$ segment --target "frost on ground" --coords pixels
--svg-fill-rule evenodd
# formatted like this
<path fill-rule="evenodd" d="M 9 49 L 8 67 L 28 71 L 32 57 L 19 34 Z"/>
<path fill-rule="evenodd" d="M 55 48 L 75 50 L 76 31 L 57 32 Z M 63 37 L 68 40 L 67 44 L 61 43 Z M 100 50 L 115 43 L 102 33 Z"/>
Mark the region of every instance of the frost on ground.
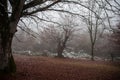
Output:
<path fill-rule="evenodd" d="M 73 51 L 69 52 L 65 50 L 63 52 L 63 56 L 68 58 L 81 59 L 87 60 L 91 60 L 91 55 L 87 53 L 86 53 L 82 50 L 80 50 L 80 51 L 76 53 L 77 52 L 71 52 Z M 20 55 L 25 55 L 38 56 L 46 56 L 53 57 L 57 56 L 57 53 L 52 53 L 47 50 L 46 50 L 42 53 L 38 53 L 32 52 L 29 50 L 27 51 L 16 51 L 13 53 L 22 54 Z M 97 60 L 104 60 L 108 61 L 109 60 L 110 62 L 110 59 L 102 59 L 101 57 L 95 56 L 94 55 L 94 59 Z"/>
<path fill-rule="evenodd" d="M 81 49 L 81 51 L 77 53 L 74 52 L 70 52 L 64 51 L 63 56 L 64 54 L 64 57 L 72 58 L 77 59 L 83 59 L 90 60 L 91 59 L 91 55 L 88 55 L 90 54 L 83 52 Z M 102 60 L 100 57 L 94 56 L 95 60 Z"/>

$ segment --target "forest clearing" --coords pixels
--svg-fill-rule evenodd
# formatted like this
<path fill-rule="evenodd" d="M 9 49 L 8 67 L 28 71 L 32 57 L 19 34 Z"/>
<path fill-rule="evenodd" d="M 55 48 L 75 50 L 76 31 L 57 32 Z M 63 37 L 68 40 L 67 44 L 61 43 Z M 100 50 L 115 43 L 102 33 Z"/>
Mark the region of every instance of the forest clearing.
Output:
<path fill-rule="evenodd" d="M 0 77 L 0 80 L 120 80 L 120 63 L 116 62 L 112 63 L 114 62 L 106 61 L 107 62 L 101 61 L 96 61 L 84 60 L 74 59 L 62 58 L 64 59 L 58 58 L 45 57 L 39 56 L 31 56 L 21 55 L 15 54 L 14 56 L 15 62 L 17 66 L 17 72 L 14 74 L 3 77 L 4 76 Z"/>

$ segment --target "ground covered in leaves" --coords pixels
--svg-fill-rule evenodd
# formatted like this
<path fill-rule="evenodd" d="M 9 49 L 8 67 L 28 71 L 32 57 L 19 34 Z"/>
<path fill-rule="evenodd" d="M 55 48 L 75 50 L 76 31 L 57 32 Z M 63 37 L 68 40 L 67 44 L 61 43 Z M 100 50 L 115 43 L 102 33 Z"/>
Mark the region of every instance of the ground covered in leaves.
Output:
<path fill-rule="evenodd" d="M 32 56 L 18 55 L 14 55 L 15 60 L 17 67 L 17 72 L 15 74 L 9 75 L 3 77 L 2 75 L 0 78 L 0 80 L 120 80 L 120 63 L 118 62 L 112 62 L 94 61 L 81 60 L 75 59 L 66 59 L 52 58 L 36 56 Z"/>

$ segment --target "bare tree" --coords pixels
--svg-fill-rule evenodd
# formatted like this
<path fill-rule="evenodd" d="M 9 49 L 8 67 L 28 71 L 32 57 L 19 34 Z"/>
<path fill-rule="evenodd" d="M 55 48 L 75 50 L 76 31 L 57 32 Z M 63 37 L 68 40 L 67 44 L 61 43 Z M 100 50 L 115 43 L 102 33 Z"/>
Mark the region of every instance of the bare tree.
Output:
<path fill-rule="evenodd" d="M 12 53 L 11 46 L 12 40 L 17 28 L 17 25 L 21 17 L 22 19 L 23 15 L 24 17 L 28 15 L 31 15 L 37 12 L 45 11 L 45 10 L 59 2 L 61 1 L 59 0 L 53 0 L 49 1 L 49 4 L 45 5 L 45 3 L 49 0 L 16 0 L 18 1 L 14 0 L 0 0 L 0 71 L 5 72 L 5 71 L 8 72 L 15 72 L 16 70 L 16 69 L 13 57 L 12 58 Z M 34 6 L 40 6 L 38 7 L 34 8 L 36 7 Z M 44 6 L 42 5 L 43 3 L 44 5 Z"/>
<path fill-rule="evenodd" d="M 88 11 L 88 17 L 84 19 L 86 21 L 87 27 L 88 28 L 89 36 L 90 36 L 90 42 L 91 42 L 91 60 L 94 60 L 94 49 L 95 49 L 95 44 L 97 39 L 99 38 L 97 36 L 98 35 L 98 28 L 101 24 L 104 24 L 102 19 L 99 18 L 101 17 L 101 12 L 102 12 L 102 9 L 98 7 L 95 2 L 95 0 L 92 0 L 88 2 L 89 7 L 92 11 Z M 92 11 L 96 12 L 96 14 L 94 14 Z M 98 14 L 98 15 L 95 15 Z M 102 29 L 102 26 L 101 29 Z M 98 16 L 99 15 L 99 16 Z"/>
<path fill-rule="evenodd" d="M 115 45 L 112 45 L 112 46 L 113 50 L 112 48 L 110 55 L 111 55 L 111 59 L 113 62 L 114 58 L 120 57 L 120 24 L 119 22 L 116 26 L 116 29 L 115 27 L 112 33 L 109 38 L 109 41 Z"/>
<path fill-rule="evenodd" d="M 71 20 L 70 17 L 71 16 L 67 16 L 63 17 L 62 21 L 64 21 L 60 23 L 63 23 L 57 27 L 53 25 L 49 26 L 50 27 L 44 28 L 44 29 L 41 35 L 42 35 L 41 39 L 43 39 L 45 41 L 49 42 L 51 40 L 55 43 L 51 43 L 54 44 L 56 43 L 56 51 L 58 55 L 56 56 L 61 57 L 63 57 L 62 52 L 63 54 L 63 52 L 66 47 L 67 42 L 72 39 L 72 34 L 76 31 L 75 27 L 78 25 L 74 23 L 72 18 Z"/>
<path fill-rule="evenodd" d="M 120 51 L 119 48 L 120 50 L 120 22 L 116 25 L 117 29 L 114 29 L 114 30 L 111 36 L 112 36 L 113 40 L 112 40 L 116 45 L 116 49 L 119 51 Z M 118 52 L 118 53 L 119 53 L 119 52 Z"/>

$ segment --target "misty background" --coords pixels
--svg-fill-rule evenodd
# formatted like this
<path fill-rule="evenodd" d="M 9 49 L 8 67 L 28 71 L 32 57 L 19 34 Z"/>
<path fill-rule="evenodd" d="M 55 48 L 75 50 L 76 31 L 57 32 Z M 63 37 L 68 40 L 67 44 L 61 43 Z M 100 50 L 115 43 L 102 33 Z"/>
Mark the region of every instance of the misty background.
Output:
<path fill-rule="evenodd" d="M 52 56 L 56 56 L 58 52 L 58 48 L 59 44 L 63 44 L 59 42 L 65 42 L 65 46 L 61 46 L 64 47 L 63 52 L 62 52 L 64 57 L 74 58 L 89 59 L 91 58 L 91 54 L 92 44 L 93 46 L 95 59 L 102 60 L 111 60 L 114 54 L 116 57 L 116 59 L 120 59 L 120 44 L 116 41 L 120 39 L 117 38 L 116 32 L 119 31 L 120 25 L 119 15 L 116 15 L 110 11 L 106 12 L 109 16 L 110 22 L 108 20 L 105 13 L 102 8 L 101 8 L 93 2 L 92 1 L 86 2 L 83 1 L 82 3 L 83 5 L 92 6 L 89 8 L 93 10 L 91 11 L 89 10 L 84 7 L 80 7 L 80 5 L 68 4 L 70 5 L 63 3 L 65 4 L 60 3 L 59 5 L 55 5 L 51 7 L 48 11 L 40 12 L 33 15 L 32 16 L 34 17 L 26 18 L 21 18 L 21 20 L 18 25 L 18 30 L 14 37 L 12 45 L 13 53 L 16 53 L 28 55 L 35 55 Z M 96 12 L 101 18 L 97 17 L 92 11 Z M 117 4 L 111 2 L 113 6 Z M 107 5 L 108 9 L 111 6 Z M 38 17 L 35 16 L 37 15 Z M 66 41 L 64 40 L 67 39 Z"/>

